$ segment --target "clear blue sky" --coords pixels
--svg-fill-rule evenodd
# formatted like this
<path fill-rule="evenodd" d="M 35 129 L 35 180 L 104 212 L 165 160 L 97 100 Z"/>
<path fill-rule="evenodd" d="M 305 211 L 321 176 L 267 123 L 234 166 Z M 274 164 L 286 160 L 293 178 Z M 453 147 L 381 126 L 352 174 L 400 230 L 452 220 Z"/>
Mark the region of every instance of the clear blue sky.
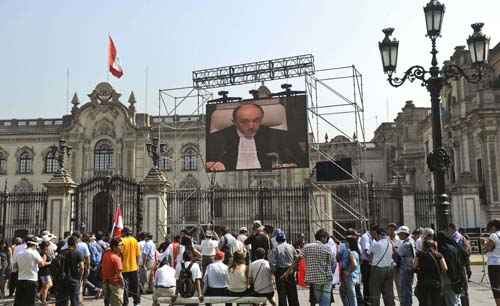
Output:
<path fill-rule="evenodd" d="M 101 81 L 106 80 L 107 40 L 108 32 L 114 38 L 125 74 L 121 80 L 110 78 L 114 87 L 124 95 L 124 103 L 132 89 L 135 93 L 139 111 L 145 111 L 145 67 L 149 67 L 148 111 L 157 109 L 158 89 L 191 85 L 191 70 L 308 53 L 315 55 L 317 69 L 355 64 L 363 74 L 365 87 L 366 124 L 369 135 L 380 122 L 393 118 L 409 98 L 419 106 L 429 106 L 427 92 L 415 83 L 395 90 L 388 85 L 382 72 L 377 43 L 383 36 L 380 30 L 387 26 L 395 26 L 395 34 L 400 41 L 399 72 L 413 64 L 429 65 L 429 43 L 425 35 L 425 25 L 422 8 L 427 0 L 353 0 L 349 1 L 313 0 L 194 1 L 44 1 L 0 0 L 0 59 L 1 119 L 18 118 L 61 117 L 66 111 L 66 68 L 70 70 L 70 93 L 77 92 L 82 102 L 87 102 L 86 95 Z M 484 32 L 491 36 L 492 47 L 500 40 L 500 0 L 454 0 L 444 2 L 447 6 L 443 28 L 443 37 L 439 42 L 439 60 L 448 59 L 456 45 L 464 45 L 466 37 L 471 33 L 470 24 L 479 21 L 485 22 Z"/>

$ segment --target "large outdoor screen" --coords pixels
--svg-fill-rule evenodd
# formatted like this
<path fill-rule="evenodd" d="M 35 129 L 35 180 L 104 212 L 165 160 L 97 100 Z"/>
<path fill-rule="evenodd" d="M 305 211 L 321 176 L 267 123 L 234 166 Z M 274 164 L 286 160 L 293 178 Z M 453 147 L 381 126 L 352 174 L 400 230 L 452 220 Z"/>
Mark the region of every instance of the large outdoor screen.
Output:
<path fill-rule="evenodd" d="M 206 171 L 211 172 L 245 170 L 253 170 L 257 169 L 268 170 L 288 168 L 304 168 L 309 167 L 307 130 L 306 95 L 297 95 L 295 96 L 269 98 L 261 99 L 245 100 L 235 103 L 207 104 L 206 113 Z"/>

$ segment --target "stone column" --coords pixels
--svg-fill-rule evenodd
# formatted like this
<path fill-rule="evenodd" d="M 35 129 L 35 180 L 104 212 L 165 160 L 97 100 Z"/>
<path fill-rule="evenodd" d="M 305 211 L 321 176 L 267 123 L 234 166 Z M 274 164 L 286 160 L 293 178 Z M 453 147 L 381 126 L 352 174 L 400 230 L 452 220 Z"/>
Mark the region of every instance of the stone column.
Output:
<path fill-rule="evenodd" d="M 412 230 L 416 228 L 415 199 L 415 194 L 413 189 L 408 185 L 406 185 L 402 187 L 403 191 L 403 223 L 407 226 Z"/>
<path fill-rule="evenodd" d="M 311 222 L 310 226 L 311 232 L 311 237 L 307 237 L 310 241 L 314 241 L 314 236 L 315 232 L 321 228 L 323 228 L 331 234 L 334 228 L 334 218 L 333 207 L 331 191 L 324 189 L 326 190 L 313 190 L 312 194 L 312 198 L 310 212 L 310 216 Z"/>
<path fill-rule="evenodd" d="M 59 237 L 63 237 L 64 232 L 71 231 L 72 205 L 72 196 L 74 193 L 77 185 L 68 174 L 56 174 L 46 183 L 43 184 L 47 189 L 48 196 L 47 219 L 47 229 Z"/>
<path fill-rule="evenodd" d="M 471 228 L 485 227 L 487 222 L 486 216 L 487 212 L 480 204 L 479 188 L 480 186 L 475 180 L 473 176 L 470 172 L 462 172 L 458 178 L 457 182 L 453 187 L 451 191 L 452 199 L 452 220 L 458 227 Z"/>
<path fill-rule="evenodd" d="M 151 233 L 153 236 L 153 240 L 158 241 L 162 240 L 167 232 L 168 209 L 167 208 L 167 192 L 169 185 L 165 176 L 157 169 L 152 168 L 144 180 L 143 221 L 142 230 Z"/>

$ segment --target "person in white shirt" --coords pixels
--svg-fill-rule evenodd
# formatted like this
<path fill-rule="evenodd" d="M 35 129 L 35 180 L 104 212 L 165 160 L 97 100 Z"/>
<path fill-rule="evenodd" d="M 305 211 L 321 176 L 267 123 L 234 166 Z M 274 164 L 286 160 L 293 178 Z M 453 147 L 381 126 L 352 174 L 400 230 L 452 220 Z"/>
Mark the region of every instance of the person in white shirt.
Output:
<path fill-rule="evenodd" d="M 9 277 L 8 285 L 9 293 L 9 297 L 13 296 L 15 292 L 18 272 L 17 273 L 17 269 L 18 268 L 13 265 L 13 259 L 17 254 L 26 249 L 26 243 L 20 237 L 16 237 L 13 242 L 13 244 L 11 248 L 11 251 L 12 255 L 10 259 L 11 261 L 10 263 L 12 268 Z"/>
<path fill-rule="evenodd" d="M 489 278 L 492 292 L 497 306 L 500 306 L 500 220 L 495 219 L 490 221 L 487 225 L 487 229 L 490 233 L 489 239 L 486 242 L 487 255 L 488 273 Z"/>
<path fill-rule="evenodd" d="M 205 236 L 201 242 L 202 265 L 202 269 L 203 273 L 205 273 L 207 266 L 213 262 L 217 251 L 219 242 L 218 241 L 218 237 L 216 233 L 212 231 L 208 230 L 205 232 Z"/>
<path fill-rule="evenodd" d="M 380 295 L 382 294 L 385 306 L 395 306 L 394 293 L 394 275 L 393 268 L 394 264 L 393 259 L 393 248 L 388 236 L 384 229 L 379 228 L 373 235 L 375 241 L 374 241 L 370 250 L 371 258 L 370 266 L 371 264 L 369 286 L 370 301 L 372 306 L 380 306 Z"/>
<path fill-rule="evenodd" d="M 198 263 L 192 262 L 191 253 L 189 252 L 184 252 L 183 257 L 183 261 L 177 264 L 175 276 L 178 281 L 179 279 L 181 270 L 183 266 L 186 268 L 190 267 L 191 275 L 192 279 L 195 284 L 195 287 L 198 294 L 199 303 L 203 303 L 204 296 L 201 284 L 202 278 L 203 277 L 201 269 Z"/>
<path fill-rule="evenodd" d="M 239 235 L 237 236 L 237 240 L 241 241 L 240 242 L 244 243 L 248 237 L 248 231 L 247 227 L 241 227 L 239 231 Z"/>
<path fill-rule="evenodd" d="M 35 306 L 35 297 L 37 292 L 38 272 L 39 268 L 49 264 L 41 257 L 37 250 L 38 240 L 33 236 L 29 236 L 25 239 L 27 246 L 25 250 L 16 254 L 13 259 L 13 263 L 17 268 L 18 274 L 18 278 L 16 286 L 16 292 L 14 306 Z"/>
<path fill-rule="evenodd" d="M 178 263 L 182 262 L 184 251 L 185 253 L 185 246 L 179 243 L 181 238 L 178 234 L 177 236 L 175 236 L 173 241 L 161 255 L 160 255 L 159 259 L 160 263 L 165 257 L 169 261 L 169 265 L 174 268 L 176 268 L 178 264 Z"/>
<path fill-rule="evenodd" d="M 269 262 L 265 258 L 266 253 L 263 248 L 259 248 L 255 250 L 256 256 L 256 260 L 251 263 L 249 267 L 249 277 L 250 283 L 253 287 L 256 295 L 259 296 L 265 296 L 272 305 L 275 306 L 276 304 L 273 298 L 274 294 L 274 290 L 271 267 Z"/>
<path fill-rule="evenodd" d="M 393 249 L 393 254 L 397 254 L 399 246 L 401 242 L 400 239 L 396 233 L 396 232 L 398 228 L 396 224 L 394 223 L 389 223 L 387 226 L 387 233 Z M 400 279 L 400 273 L 399 268 L 396 263 L 393 270 L 394 276 L 394 282 L 396 287 L 396 291 L 399 298 L 401 296 Z"/>
<path fill-rule="evenodd" d="M 142 246 L 140 246 L 141 252 L 141 261 L 140 259 L 141 265 L 140 270 L 142 275 L 141 282 L 142 289 L 147 292 L 152 292 L 153 289 L 152 286 L 151 272 L 156 262 L 156 245 L 152 239 L 153 237 L 151 233 L 144 233 L 144 242 Z"/>
<path fill-rule="evenodd" d="M 224 253 L 218 250 L 215 256 L 215 261 L 208 266 L 206 272 L 204 276 L 203 281 L 205 288 L 205 296 L 223 296 L 227 295 L 228 279 L 228 267 L 223 263 L 224 257 Z M 231 303 L 226 303 L 226 306 L 231 306 Z M 208 303 L 205 305 L 209 306 L 212 305 Z"/>
<path fill-rule="evenodd" d="M 176 270 L 169 265 L 166 257 L 160 263 L 159 267 L 155 273 L 154 285 L 153 298 L 153 306 L 159 306 L 158 299 L 160 297 L 172 297 L 172 303 L 175 302 L 176 292 Z"/>
<path fill-rule="evenodd" d="M 231 266 L 233 258 L 233 254 L 238 250 L 238 245 L 237 240 L 229 231 L 226 227 L 222 227 L 221 232 L 222 234 L 218 246 L 219 250 L 223 251 L 225 255 L 224 263 L 229 266 Z"/>
<path fill-rule="evenodd" d="M 426 240 L 430 240 L 434 239 L 434 235 L 435 233 L 433 229 L 431 228 L 423 228 L 421 232 L 421 236 L 417 239 L 415 243 L 416 245 L 416 250 L 418 251 L 422 251 L 423 247 L 423 242 Z"/>
<path fill-rule="evenodd" d="M 361 278 L 363 286 L 363 296 L 365 303 L 369 304 L 369 299 L 370 295 L 369 291 L 370 269 L 370 250 L 372 246 L 373 242 L 373 236 L 376 231 L 380 227 L 375 224 L 371 226 L 370 231 L 366 231 L 361 237 L 359 241 L 359 246 L 361 262 L 361 273 L 362 277 Z"/>

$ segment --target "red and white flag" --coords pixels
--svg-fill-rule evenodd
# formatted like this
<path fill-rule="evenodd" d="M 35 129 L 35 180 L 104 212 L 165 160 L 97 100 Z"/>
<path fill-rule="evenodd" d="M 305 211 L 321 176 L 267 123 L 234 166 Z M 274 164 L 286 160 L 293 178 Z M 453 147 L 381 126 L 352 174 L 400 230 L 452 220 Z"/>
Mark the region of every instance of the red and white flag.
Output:
<path fill-rule="evenodd" d="M 108 60 L 109 70 L 114 77 L 120 78 L 123 74 L 123 70 L 121 66 L 119 64 L 119 60 L 117 56 L 117 50 L 111 36 L 109 36 L 109 56 Z"/>
<path fill-rule="evenodd" d="M 113 223 L 112 231 L 111 236 L 114 238 L 120 238 L 122 234 L 122 231 L 124 227 L 123 222 L 122 212 L 120 207 L 118 206 L 116 209 L 114 216 Z"/>

